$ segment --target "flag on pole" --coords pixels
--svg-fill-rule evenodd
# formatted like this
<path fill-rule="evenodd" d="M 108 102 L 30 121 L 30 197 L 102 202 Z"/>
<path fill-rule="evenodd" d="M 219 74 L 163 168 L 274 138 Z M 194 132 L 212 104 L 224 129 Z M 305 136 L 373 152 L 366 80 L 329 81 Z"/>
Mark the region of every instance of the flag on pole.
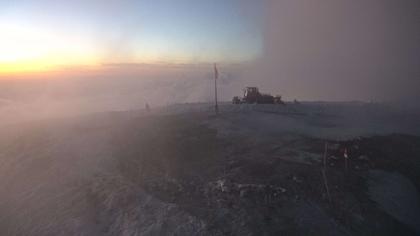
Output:
<path fill-rule="evenodd" d="M 215 79 L 218 79 L 219 75 L 218 70 L 216 64 L 214 64 L 214 67 Z"/>

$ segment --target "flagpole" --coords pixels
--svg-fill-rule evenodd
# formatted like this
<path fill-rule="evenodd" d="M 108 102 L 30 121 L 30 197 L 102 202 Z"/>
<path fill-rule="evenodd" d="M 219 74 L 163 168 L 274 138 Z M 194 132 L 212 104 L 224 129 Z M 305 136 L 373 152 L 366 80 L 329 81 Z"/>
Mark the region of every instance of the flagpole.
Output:
<path fill-rule="evenodd" d="M 217 91 L 217 85 L 218 73 L 217 68 L 215 63 L 214 66 L 214 82 L 215 90 L 214 88 L 215 94 L 215 113 L 218 114 L 218 106 Z"/>

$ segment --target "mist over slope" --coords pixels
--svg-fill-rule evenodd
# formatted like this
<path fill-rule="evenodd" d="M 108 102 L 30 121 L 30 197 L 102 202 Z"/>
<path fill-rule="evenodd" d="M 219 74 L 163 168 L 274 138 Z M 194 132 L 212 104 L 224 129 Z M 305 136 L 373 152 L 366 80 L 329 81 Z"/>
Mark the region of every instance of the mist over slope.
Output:
<path fill-rule="evenodd" d="M 374 184 L 393 175 L 385 171 L 392 170 L 399 171 L 408 188 L 398 188 L 398 178 L 393 191 L 398 198 L 412 192 L 414 197 L 418 191 L 418 157 L 419 114 L 403 120 L 405 113 L 395 112 L 376 104 L 352 103 L 306 103 L 283 106 L 269 105 L 243 105 L 221 104 L 221 113 L 215 117 L 212 104 L 179 104 L 153 109 L 150 113 L 143 110 L 100 113 L 19 123 L 0 127 L 0 234 L 11 235 L 241 235 L 281 234 L 298 235 L 311 233 L 341 235 L 368 233 L 386 235 L 415 235 L 417 217 L 411 218 L 399 217 L 408 212 L 417 216 L 415 209 L 400 208 L 396 211 L 388 206 L 398 200 L 384 193 L 390 190 Z M 331 142 L 328 174 L 331 185 L 332 204 L 328 203 L 320 173 L 325 141 Z M 383 209 L 376 207 L 367 194 L 364 186 L 370 175 L 370 170 L 379 168 L 385 172 L 372 182 L 372 194 Z M 352 162 L 351 173 L 346 176 L 341 161 L 335 159 L 343 147 L 349 148 Z M 359 138 L 373 135 L 383 135 L 371 138 Z"/>
<path fill-rule="evenodd" d="M 81 114 L 110 111 L 122 111 L 143 109 L 147 102 L 152 108 L 168 106 L 172 104 L 193 103 L 201 102 L 208 103 L 214 102 L 214 82 L 213 65 L 206 64 L 188 65 L 154 65 L 129 64 L 125 65 L 104 65 L 103 68 L 97 70 L 82 68 L 61 72 L 43 74 L 12 76 L 7 76 L 0 78 L 0 117 L 3 124 L 39 119 L 70 116 L 77 116 Z M 218 93 L 219 101 L 230 101 L 233 96 L 242 95 L 242 89 L 247 86 L 258 86 L 263 93 L 271 91 L 273 95 L 281 94 L 286 101 L 303 98 L 302 93 L 293 94 L 293 89 L 289 91 L 286 86 L 273 87 L 264 82 L 264 73 L 254 79 L 249 79 L 255 68 L 255 64 L 225 65 L 219 66 Z M 410 102 L 400 102 L 396 101 L 387 105 L 392 110 L 406 110 L 416 113 L 418 106 Z M 308 101 L 316 100 L 316 96 Z"/>
<path fill-rule="evenodd" d="M 177 103 L 209 102 L 214 100 L 214 82 L 213 65 L 209 64 L 187 65 L 165 65 L 119 64 L 115 65 L 109 64 L 97 69 L 76 68 L 61 72 L 42 74 L 14 76 L 6 76 L 0 79 L 0 116 L 3 122 L 73 115 L 85 113 L 108 111 L 118 111 L 144 108 L 146 102 L 153 107 Z M 236 65 L 221 65 L 219 68 L 220 72 L 219 85 L 219 100 L 230 100 L 233 95 L 238 95 L 242 93 L 242 88 L 247 85 L 240 79 L 244 66 Z"/>
<path fill-rule="evenodd" d="M 65 4 L 55 1 L 23 1 L 35 6 L 25 9 L 13 2 L 10 9 L 24 9 L 15 18 L 31 21 L 30 13 L 45 15 L 46 22 L 53 22 L 54 16 L 67 15 L 67 20 L 57 19 L 55 34 L 66 33 L 51 42 L 71 51 L 73 38 L 66 35 L 82 36 L 78 30 L 85 27 L 90 36 L 96 28 L 83 20 L 85 16 L 100 27 L 97 44 L 104 44 L 102 65 L 61 68 L 56 71 L 25 73 L 19 62 L 10 68 L 0 60 L 0 67 L 18 73 L 0 74 L 0 235 L 125 235 L 420 235 L 420 79 L 420 14 L 420 0 L 367 0 L 363 1 L 329 0 L 289 0 L 187 1 L 132 1 L 159 8 L 133 7 L 129 2 L 76 1 Z M 42 36 L 43 23 L 33 22 L 26 31 L 12 30 L 4 45 L 6 62 L 28 52 L 52 49 L 48 39 L 37 41 L 30 37 L 33 29 Z M 260 92 L 283 96 L 287 104 L 230 104 L 232 96 L 240 96 L 245 86 L 259 87 Z M 141 43 L 164 61 L 177 61 L 174 52 L 182 52 L 193 62 L 189 64 L 148 64 L 126 63 L 138 60 L 145 53 L 134 46 Z M 219 114 L 214 113 L 214 58 L 239 64 L 218 63 Z M 138 9 L 146 10 L 151 25 L 149 35 L 138 30 L 144 30 Z M 71 55 L 58 53 L 57 63 Z M 230 28 L 223 22 L 240 23 Z M 222 36 L 223 32 L 228 36 L 225 40 L 212 36 Z M 222 18 L 216 14 L 229 9 Z M 65 24 L 80 20 L 70 28 Z M 195 17 L 180 17 L 191 12 Z M 180 19 L 185 31 L 174 19 Z M 240 26 L 249 19 L 249 27 Z M 89 54 L 89 50 L 81 50 L 81 55 Z M 75 57 L 75 65 L 84 63 Z M 236 18 L 245 13 L 250 17 Z"/>

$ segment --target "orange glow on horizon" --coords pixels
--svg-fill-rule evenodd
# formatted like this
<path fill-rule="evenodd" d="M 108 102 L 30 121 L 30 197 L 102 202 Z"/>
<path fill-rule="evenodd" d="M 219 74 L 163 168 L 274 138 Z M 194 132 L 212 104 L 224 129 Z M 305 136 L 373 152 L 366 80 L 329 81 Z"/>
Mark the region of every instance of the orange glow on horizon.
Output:
<path fill-rule="evenodd" d="M 97 42 L 94 37 L 87 35 L 63 30 L 35 27 L 28 25 L 10 22 L 0 22 L 0 31 L 2 35 L 0 39 L 0 79 L 12 76 L 28 75 L 41 73 L 68 72 L 72 69 L 77 68 L 87 68 L 95 70 L 106 64 L 192 64 L 220 62 L 231 63 L 241 61 L 241 58 L 232 57 L 214 52 L 206 52 L 204 56 L 195 56 L 187 51 L 173 47 L 164 47 L 157 42 L 151 41 L 144 45 L 140 40 L 137 45 L 131 48 L 128 54 L 124 49 L 122 53 L 115 49 L 115 45 L 108 45 L 105 43 Z M 118 47 L 124 48 L 125 45 L 118 45 Z"/>
<path fill-rule="evenodd" d="M 69 68 L 88 67 L 92 67 L 92 68 L 96 67 L 101 64 L 93 60 L 79 60 L 83 63 L 68 62 L 66 63 L 58 61 L 54 62 L 54 60 L 51 61 L 47 60 L 28 60 L 26 61 L 20 61 L 4 63 L 0 63 L 0 76 L 5 75 L 15 75 L 24 74 L 37 73 L 41 72 L 42 73 L 46 72 L 63 71 Z"/>
<path fill-rule="evenodd" d="M 84 65 L 88 66 L 97 65 L 99 60 L 98 51 L 91 39 L 64 31 L 54 31 L 47 28 L 32 27 L 28 25 L 10 22 L 0 22 L 0 31 L 3 35 L 0 38 L 0 75 L 11 75 L 60 70 L 64 67 Z"/>

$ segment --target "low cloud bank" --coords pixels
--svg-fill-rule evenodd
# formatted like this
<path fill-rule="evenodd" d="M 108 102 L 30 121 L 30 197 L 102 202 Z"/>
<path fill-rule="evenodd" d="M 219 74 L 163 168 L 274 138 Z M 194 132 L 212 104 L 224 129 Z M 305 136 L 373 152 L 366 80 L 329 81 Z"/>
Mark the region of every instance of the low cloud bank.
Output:
<path fill-rule="evenodd" d="M 5 78 L 0 81 L 0 117 L 3 123 L 24 120 L 60 116 L 75 115 L 85 113 L 107 111 L 140 109 L 144 108 L 146 103 L 153 107 L 177 103 L 212 102 L 214 98 L 214 84 L 213 65 L 206 64 L 194 65 L 158 65 L 114 64 L 103 66 L 99 69 L 92 70 L 84 69 L 72 69 L 62 72 L 23 76 L 19 78 Z M 220 74 L 219 85 L 219 94 L 220 100 L 230 100 L 233 95 L 239 95 L 246 84 L 239 79 L 244 70 L 244 65 L 220 65 L 219 69 Z"/>

